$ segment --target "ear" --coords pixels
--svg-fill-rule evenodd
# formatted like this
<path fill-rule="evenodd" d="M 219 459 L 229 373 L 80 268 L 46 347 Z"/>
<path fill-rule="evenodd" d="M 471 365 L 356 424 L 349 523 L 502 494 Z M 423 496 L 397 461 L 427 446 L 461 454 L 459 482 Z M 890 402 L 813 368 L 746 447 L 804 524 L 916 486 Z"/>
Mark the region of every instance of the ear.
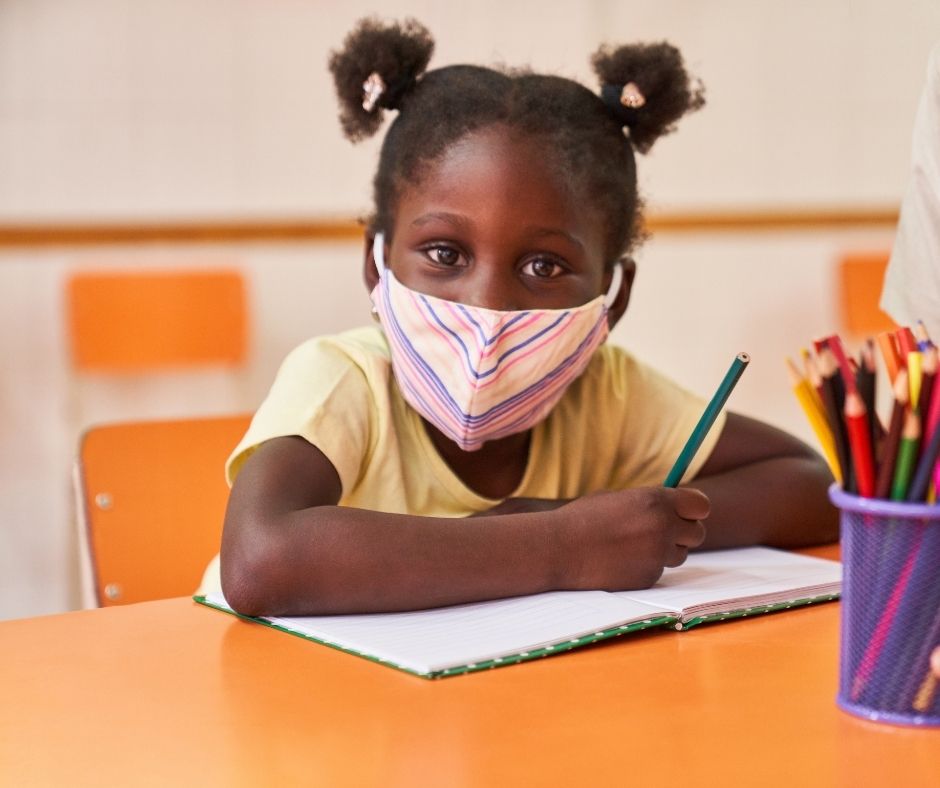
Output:
<path fill-rule="evenodd" d="M 624 256 L 619 262 L 623 274 L 617 294 L 608 311 L 608 325 L 611 331 L 625 313 L 628 305 L 636 272 L 636 265 L 633 259 Z M 609 288 L 610 280 L 609 277 L 606 284 Z M 611 271 L 610 278 L 613 275 Z"/>
<path fill-rule="evenodd" d="M 367 229 L 365 235 L 364 261 L 363 268 L 363 280 L 370 295 L 379 282 L 379 274 L 375 263 L 373 251 L 375 231 L 371 229 Z"/>

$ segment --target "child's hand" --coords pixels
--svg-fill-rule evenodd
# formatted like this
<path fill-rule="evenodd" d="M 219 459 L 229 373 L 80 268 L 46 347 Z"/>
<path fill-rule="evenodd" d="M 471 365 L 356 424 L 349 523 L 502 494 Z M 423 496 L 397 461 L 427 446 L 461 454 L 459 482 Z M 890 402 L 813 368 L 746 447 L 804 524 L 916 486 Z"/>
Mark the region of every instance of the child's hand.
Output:
<path fill-rule="evenodd" d="M 678 566 L 685 561 L 689 549 L 699 546 L 705 538 L 705 528 L 701 521 L 709 515 L 709 499 L 698 490 L 687 488 L 644 487 L 615 492 L 596 493 L 576 500 L 558 511 L 564 518 L 561 548 L 561 587 L 574 590 L 599 589 L 612 591 L 651 587 L 659 578 L 665 567 Z"/>

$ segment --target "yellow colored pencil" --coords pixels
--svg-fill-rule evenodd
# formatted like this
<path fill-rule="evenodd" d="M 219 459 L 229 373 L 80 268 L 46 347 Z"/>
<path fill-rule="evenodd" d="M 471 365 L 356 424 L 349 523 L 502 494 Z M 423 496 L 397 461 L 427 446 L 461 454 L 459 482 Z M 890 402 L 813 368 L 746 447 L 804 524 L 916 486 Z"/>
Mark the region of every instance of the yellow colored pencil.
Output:
<path fill-rule="evenodd" d="M 821 377 L 813 357 L 809 350 L 805 347 L 800 350 L 804 366 L 804 375 L 808 383 L 812 397 L 820 413 L 825 419 L 825 407 L 820 396 L 819 391 L 821 383 Z"/>
<path fill-rule="evenodd" d="M 818 398 L 814 400 L 812 387 L 806 379 L 802 377 L 793 361 L 787 357 L 786 361 L 790 374 L 793 391 L 810 424 L 832 473 L 837 482 L 842 483 L 842 473 L 837 457 L 834 437 Z"/>
<path fill-rule="evenodd" d="M 923 377 L 922 354 L 918 350 L 907 354 L 907 367 L 909 378 L 911 407 L 916 408 L 919 404 L 918 400 L 920 392 Z"/>
<path fill-rule="evenodd" d="M 938 682 L 937 677 L 929 669 L 924 680 L 920 686 L 913 702 L 913 708 L 917 711 L 923 712 L 927 711 L 932 703 L 934 695 L 936 691 Z"/>

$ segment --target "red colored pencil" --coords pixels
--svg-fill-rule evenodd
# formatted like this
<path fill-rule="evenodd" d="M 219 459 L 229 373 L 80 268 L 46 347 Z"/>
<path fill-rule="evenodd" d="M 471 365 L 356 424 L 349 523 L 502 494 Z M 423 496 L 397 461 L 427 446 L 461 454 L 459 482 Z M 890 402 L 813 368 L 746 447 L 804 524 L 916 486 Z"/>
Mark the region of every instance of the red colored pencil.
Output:
<path fill-rule="evenodd" d="M 833 335 L 824 339 L 824 342 L 835 358 L 842 376 L 846 392 L 857 391 L 855 373 L 844 350 L 841 339 L 838 335 Z"/>
<path fill-rule="evenodd" d="M 895 330 L 895 336 L 897 340 L 898 348 L 902 364 L 906 365 L 906 361 L 908 353 L 915 352 L 919 350 L 917 341 L 911 329 L 907 327 L 903 327 Z"/>

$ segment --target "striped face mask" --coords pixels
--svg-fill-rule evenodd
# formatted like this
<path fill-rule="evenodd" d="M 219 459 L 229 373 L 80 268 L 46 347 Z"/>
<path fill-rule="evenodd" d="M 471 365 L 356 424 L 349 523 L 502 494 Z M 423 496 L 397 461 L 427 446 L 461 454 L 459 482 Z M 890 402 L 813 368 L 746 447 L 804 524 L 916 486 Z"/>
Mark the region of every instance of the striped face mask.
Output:
<path fill-rule="evenodd" d="M 618 292 L 621 272 L 618 264 L 609 292 L 575 308 L 502 311 L 466 305 L 413 291 L 398 281 L 384 263 L 384 239 L 381 233 L 375 236 L 374 257 L 381 280 L 370 295 L 390 346 L 393 372 L 405 400 L 422 416 L 467 452 L 481 448 L 482 443 L 527 430 L 545 418 L 569 385 L 585 369 L 594 351 L 608 336 L 607 310 Z"/>

